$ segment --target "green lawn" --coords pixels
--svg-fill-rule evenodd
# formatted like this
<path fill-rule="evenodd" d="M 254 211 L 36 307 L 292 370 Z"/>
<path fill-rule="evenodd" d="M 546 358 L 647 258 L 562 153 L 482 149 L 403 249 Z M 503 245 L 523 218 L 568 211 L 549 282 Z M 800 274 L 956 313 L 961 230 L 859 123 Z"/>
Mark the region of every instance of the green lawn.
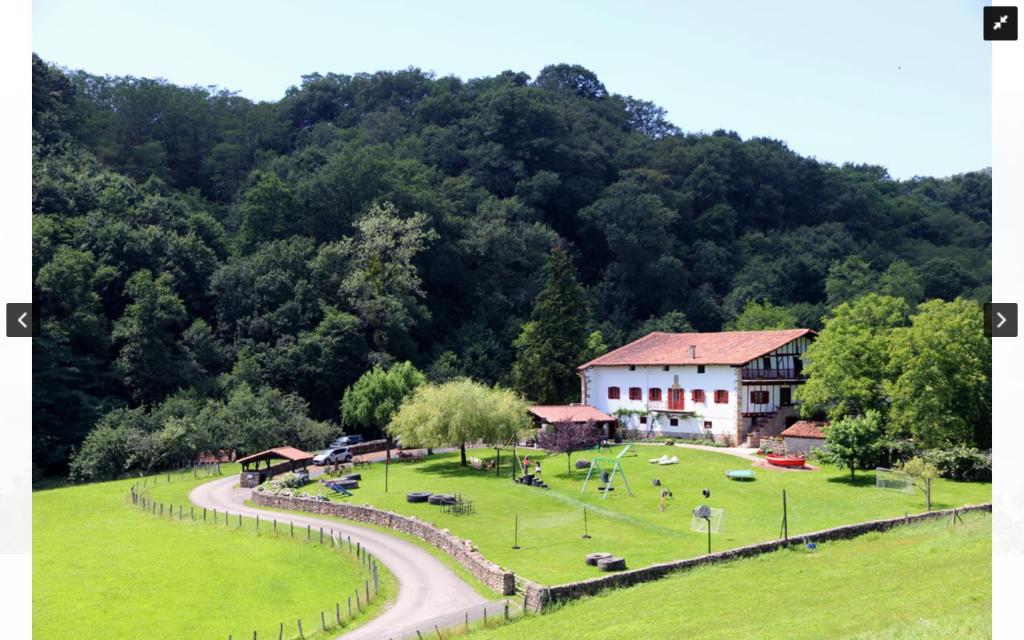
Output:
<path fill-rule="evenodd" d="M 701 489 L 711 490 L 710 505 L 726 510 L 722 531 L 713 536 L 713 549 L 719 550 L 779 537 L 783 488 L 788 492 L 790 536 L 847 523 L 924 511 L 923 497 L 874 488 L 874 473 L 859 473 L 851 484 L 848 472 L 831 468 L 810 472 L 793 472 L 756 469 L 756 481 L 739 483 L 725 478 L 724 471 L 750 467 L 749 461 L 722 453 L 657 446 L 637 446 L 639 456 L 621 459 L 634 496 L 628 496 L 621 481 L 606 501 L 601 499 L 594 482 L 580 495 L 584 471 L 568 473 L 565 455 L 549 457 L 530 451 L 531 460 L 541 460 L 549 490 L 513 484 L 509 478 L 460 466 L 457 453 L 438 454 L 423 462 L 391 465 L 388 494 L 384 492 L 384 465 L 360 470 L 364 478 L 351 501 L 370 504 L 426 520 L 473 541 L 490 560 L 543 584 L 556 584 L 596 575 L 596 569 L 584 566 L 581 559 L 587 552 L 606 551 L 625 556 L 631 568 L 706 553 L 706 535 L 690 531 L 692 508 L 704 502 Z M 933 488 L 933 506 L 937 508 L 990 501 L 991 485 L 937 481 Z M 475 502 L 478 513 L 468 516 L 446 515 L 433 505 L 406 503 L 406 492 L 459 493 Z M 651 484 L 655 477 L 675 495 L 665 512 L 659 512 L 658 489 Z M 671 466 L 649 465 L 648 460 L 664 453 L 680 457 L 680 464 Z M 519 550 L 512 550 L 515 514 L 519 514 Z M 583 506 L 588 509 L 589 540 L 583 539 Z M 493 458 L 494 450 L 479 450 L 470 453 L 481 458 Z M 591 457 L 587 454 L 575 454 L 573 460 Z"/>
<path fill-rule="evenodd" d="M 698 569 L 623 590 L 611 591 L 497 628 L 470 633 L 471 639 L 552 638 L 586 638 L 590 640 L 622 640 L 628 638 L 692 638 L 734 640 L 738 638 L 859 638 L 915 640 L 927 638 L 991 638 L 991 517 L 987 514 L 969 514 L 963 524 L 950 525 L 942 521 L 918 524 L 853 539 L 822 544 L 814 554 L 800 548 Z"/>
<path fill-rule="evenodd" d="M 347 554 L 318 544 L 273 537 L 265 523 L 258 537 L 250 520 L 239 531 L 233 519 L 229 527 L 157 517 L 132 508 L 126 498 L 131 481 L 118 481 L 40 491 L 33 494 L 33 637 L 47 640 L 89 638 L 121 639 L 148 638 L 251 638 L 255 629 L 259 638 L 278 638 L 278 623 L 285 623 L 285 638 L 298 637 L 296 620 L 301 617 L 306 637 L 318 637 L 321 610 L 328 611 L 328 622 L 334 617 L 334 603 L 364 584 L 358 561 Z M 192 487 L 211 478 L 180 475 L 159 478 L 156 493 L 185 495 Z M 381 595 L 354 624 L 360 624 L 382 608 L 397 590 L 392 577 L 380 566 Z"/>

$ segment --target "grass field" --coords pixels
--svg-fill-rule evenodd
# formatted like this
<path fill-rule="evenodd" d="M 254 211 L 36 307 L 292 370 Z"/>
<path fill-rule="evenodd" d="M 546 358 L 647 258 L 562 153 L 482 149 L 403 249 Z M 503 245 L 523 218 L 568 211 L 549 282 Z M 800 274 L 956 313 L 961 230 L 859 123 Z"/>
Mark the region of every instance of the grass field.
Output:
<path fill-rule="evenodd" d="M 720 453 L 659 446 L 637 446 L 638 456 L 621 459 L 634 496 L 630 497 L 619 480 L 608 500 L 602 500 L 593 480 L 583 495 L 579 494 L 586 471 L 568 472 L 565 455 L 547 457 L 538 452 L 529 452 L 531 460 L 541 460 L 549 490 L 515 484 L 507 477 L 459 466 L 458 453 L 438 454 L 423 462 L 390 466 L 387 494 L 384 490 L 384 465 L 361 470 L 363 480 L 350 501 L 377 506 L 430 521 L 463 538 L 472 540 L 490 560 L 543 584 L 556 584 L 596 575 L 596 569 L 582 565 L 583 554 L 602 550 L 624 556 L 631 568 L 706 553 L 707 535 L 690 531 L 692 508 L 703 503 L 726 510 L 722 530 L 712 538 L 714 551 L 779 537 L 782 514 L 782 489 L 787 489 L 790 536 L 833 526 L 924 511 L 924 497 L 875 488 L 874 473 L 859 473 L 853 483 L 845 470 L 830 468 L 805 473 L 756 469 L 756 481 L 732 482 L 723 475 L 729 469 L 751 468 L 748 460 Z M 990 501 L 991 485 L 937 481 L 932 488 L 934 509 Z M 406 503 L 406 492 L 460 493 L 476 503 L 476 515 L 449 516 L 433 505 Z M 654 477 L 675 494 L 666 511 L 659 511 L 659 488 L 651 484 Z M 678 466 L 649 465 L 648 460 L 666 453 L 680 457 Z M 514 516 L 519 515 L 519 550 L 513 550 Z M 583 539 L 583 507 L 587 507 L 590 539 Z M 485 459 L 495 457 L 493 450 L 475 450 L 470 454 Z M 712 493 L 706 502 L 700 491 L 707 487 Z M 593 456 L 576 453 L 573 461 Z M 315 482 L 307 490 L 319 491 Z"/>
<path fill-rule="evenodd" d="M 326 546 L 270 536 L 266 524 L 258 537 L 250 520 L 244 520 L 240 531 L 233 520 L 230 527 L 158 517 L 132 508 L 125 497 L 133 481 L 119 481 L 39 491 L 33 494 L 33 637 L 48 640 L 90 638 L 120 639 L 151 638 L 251 638 L 254 629 L 260 638 L 278 638 L 278 623 L 285 623 L 285 638 L 298 637 L 296 620 L 301 618 L 306 637 L 334 637 L 337 633 L 320 634 L 320 611 L 326 611 L 328 621 L 334 618 L 334 603 L 342 599 L 343 617 L 347 612 L 342 596 L 362 587 L 364 575 L 354 557 Z M 148 480 L 149 488 L 155 479 L 168 502 L 187 504 L 185 500 L 168 500 L 173 495 L 185 495 L 193 487 L 212 478 L 174 474 L 170 483 L 163 477 Z M 380 567 L 381 595 L 351 627 L 373 616 L 396 592 L 393 577 Z"/>
<path fill-rule="evenodd" d="M 813 554 L 799 548 L 694 570 L 624 590 L 606 592 L 497 629 L 483 630 L 469 634 L 473 640 L 500 640 L 516 638 L 586 638 L 590 640 L 622 640 L 627 638 L 796 639 L 840 638 L 910 640 L 955 638 L 963 640 L 991 638 L 991 518 L 989 514 L 968 514 L 964 524 L 950 525 L 943 521 L 912 525 L 853 539 L 822 544 Z"/>

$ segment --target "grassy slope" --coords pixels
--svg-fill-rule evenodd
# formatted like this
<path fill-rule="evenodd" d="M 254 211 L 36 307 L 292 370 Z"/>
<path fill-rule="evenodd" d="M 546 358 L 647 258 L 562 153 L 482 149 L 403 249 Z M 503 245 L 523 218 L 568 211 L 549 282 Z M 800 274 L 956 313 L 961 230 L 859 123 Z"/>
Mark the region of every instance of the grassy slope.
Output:
<path fill-rule="evenodd" d="M 277 637 L 279 621 L 286 623 L 285 637 L 297 636 L 296 619 L 301 617 L 307 638 L 318 628 L 321 608 L 333 612 L 334 602 L 364 584 L 357 562 L 348 555 L 321 546 L 280 539 L 254 535 L 248 522 L 242 532 L 235 528 L 164 519 L 132 509 L 124 498 L 131 481 L 119 481 L 36 492 L 33 496 L 34 537 L 33 542 L 33 625 L 35 638 L 152 638 L 249 637 L 257 629 L 261 638 Z M 392 577 L 382 570 L 382 596 L 376 600 L 370 612 L 378 610 L 396 590 Z M 185 492 L 208 477 L 174 476 L 166 487 Z"/>
<path fill-rule="evenodd" d="M 899 639 L 948 638 L 991 638 L 991 518 L 986 514 L 965 516 L 965 525 L 934 522 L 898 528 L 884 534 L 872 533 L 853 540 L 822 544 L 814 554 L 798 548 L 758 557 L 695 570 L 624 590 L 607 592 L 501 628 L 472 633 L 472 639 L 541 638 L 586 638 L 590 640 L 621 640 L 627 638 L 692 638 L 733 640 L 737 638 L 873 638 Z"/>
<path fill-rule="evenodd" d="M 734 482 L 723 477 L 726 470 L 749 467 L 749 461 L 720 453 L 674 448 L 637 446 L 640 456 L 622 459 L 634 497 L 628 497 L 621 482 L 608 500 L 602 501 L 593 481 L 582 497 L 580 490 L 585 471 L 568 475 L 565 455 L 547 457 L 530 451 L 531 460 L 543 459 L 544 479 L 553 487 L 550 491 L 513 484 L 507 477 L 499 478 L 493 473 L 459 467 L 457 453 L 440 454 L 424 462 L 391 466 L 388 493 L 384 493 L 384 466 L 360 470 L 364 478 L 351 501 L 370 504 L 425 519 L 473 541 L 490 560 L 547 585 L 593 576 L 597 570 L 584 566 L 580 559 L 587 552 L 606 551 L 626 556 L 629 566 L 638 567 L 660 561 L 696 556 L 706 552 L 706 536 L 689 531 L 692 507 L 704 502 L 700 489 L 711 489 L 710 505 L 726 509 L 722 532 L 714 536 L 713 548 L 722 549 L 778 537 L 781 519 L 781 489 L 788 490 L 790 536 L 842 524 L 924 511 L 922 496 L 875 489 L 873 473 L 860 474 L 853 484 L 845 471 L 828 468 L 814 472 L 789 472 L 757 469 L 755 482 Z M 989 501 L 991 485 L 938 481 L 933 488 L 934 508 Z M 443 514 L 437 506 L 406 503 L 405 494 L 411 491 L 459 493 L 476 502 L 477 514 L 463 517 Z M 657 478 L 676 495 L 666 512 L 658 510 L 658 491 L 650 479 Z M 648 464 L 647 460 L 665 453 L 679 456 L 680 464 L 666 467 Z M 582 540 L 582 506 L 587 507 L 591 540 Z M 514 514 L 519 515 L 519 550 L 512 550 Z M 482 458 L 493 457 L 493 450 L 479 450 L 472 454 Z M 592 457 L 588 454 L 576 454 L 573 460 Z"/>

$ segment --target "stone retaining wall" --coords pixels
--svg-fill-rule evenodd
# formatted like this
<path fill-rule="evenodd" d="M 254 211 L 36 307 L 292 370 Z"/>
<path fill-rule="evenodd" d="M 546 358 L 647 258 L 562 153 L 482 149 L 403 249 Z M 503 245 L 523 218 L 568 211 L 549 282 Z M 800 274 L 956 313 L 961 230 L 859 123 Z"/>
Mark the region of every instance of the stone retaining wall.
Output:
<path fill-rule="evenodd" d="M 774 540 L 689 559 L 657 564 L 637 569 L 608 574 L 577 582 L 548 587 L 527 581 L 524 605 L 536 611 L 551 603 L 573 600 L 596 594 L 606 589 L 626 587 L 662 578 L 670 573 L 695 567 L 768 553 L 784 548 L 783 540 Z M 892 519 L 870 521 L 828 529 L 792 537 L 791 541 L 796 544 L 853 538 L 872 531 L 884 531 L 900 525 L 932 519 L 953 517 L 954 511 L 962 513 L 977 511 L 991 512 L 991 502 L 957 509 L 930 512 Z"/>
<path fill-rule="evenodd" d="M 505 570 L 485 558 L 469 541 L 463 540 L 431 524 L 410 516 L 404 516 L 365 505 L 346 503 L 337 503 L 300 497 L 275 495 L 255 490 L 252 494 L 252 500 L 255 505 L 274 508 L 299 511 L 315 514 L 336 516 L 351 520 L 385 527 L 413 535 L 437 547 L 455 560 L 477 578 L 499 593 L 507 595 L 515 594 L 515 577 L 513 573 Z"/>
<path fill-rule="evenodd" d="M 377 440 L 368 441 L 354 445 L 348 447 L 353 456 L 377 452 L 386 450 L 387 446 L 387 440 L 381 439 Z"/>

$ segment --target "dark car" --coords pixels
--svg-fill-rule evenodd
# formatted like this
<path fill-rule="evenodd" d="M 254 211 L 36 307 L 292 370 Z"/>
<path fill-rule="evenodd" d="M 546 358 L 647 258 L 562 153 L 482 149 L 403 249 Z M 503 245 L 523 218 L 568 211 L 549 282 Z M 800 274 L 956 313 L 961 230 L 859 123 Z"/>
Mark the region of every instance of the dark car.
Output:
<path fill-rule="evenodd" d="M 350 446 L 364 442 L 364 439 L 362 435 L 355 434 L 351 435 L 342 436 L 330 443 L 329 447 L 337 447 Z"/>

